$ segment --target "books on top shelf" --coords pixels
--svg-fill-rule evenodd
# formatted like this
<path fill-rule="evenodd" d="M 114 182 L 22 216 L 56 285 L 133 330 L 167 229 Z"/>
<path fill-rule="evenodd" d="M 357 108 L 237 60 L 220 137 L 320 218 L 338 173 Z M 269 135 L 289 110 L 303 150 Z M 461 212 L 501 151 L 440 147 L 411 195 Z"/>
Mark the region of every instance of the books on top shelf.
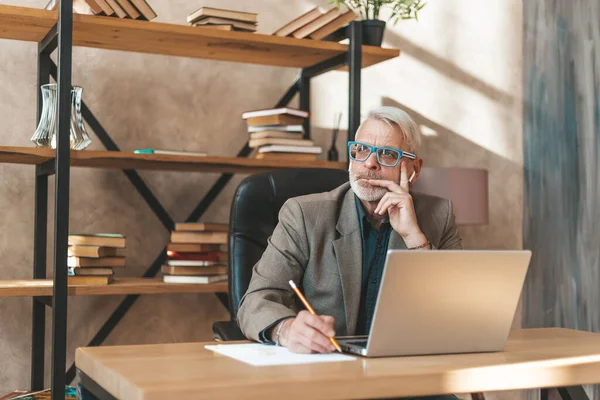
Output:
<path fill-rule="evenodd" d="M 113 17 L 134 19 L 149 20 L 156 18 L 156 14 L 146 0 L 73 0 L 73 11 L 79 14 L 113 16 Z M 56 10 L 58 7 L 58 0 L 50 0 L 46 7 L 49 10 Z"/>
<path fill-rule="evenodd" d="M 156 154 L 169 155 L 192 156 L 199 156 L 203 157 L 209 155 L 205 152 L 199 151 L 174 150 L 166 149 L 161 149 L 149 148 L 147 149 L 140 149 L 134 150 L 134 154 Z"/>
<path fill-rule="evenodd" d="M 177 223 L 171 234 L 171 242 L 167 247 L 167 259 L 162 267 L 163 283 L 210 283 L 227 279 L 227 253 L 221 250 L 227 242 L 228 224 L 212 223 Z"/>
<path fill-rule="evenodd" d="M 138 19 L 141 15 L 139 11 L 138 11 L 130 0 L 116 0 L 116 1 L 121 7 L 127 16 L 133 19 Z"/>
<path fill-rule="evenodd" d="M 291 36 L 297 38 L 308 38 L 318 40 L 325 38 L 336 31 L 344 27 L 356 18 L 356 14 L 353 10 L 343 11 L 335 7 L 326 11 L 321 10 L 319 7 L 315 7 L 279 28 L 272 34 L 278 36 Z"/>
<path fill-rule="evenodd" d="M 129 17 L 129 16 L 116 0 L 105 0 L 114 11 L 116 15 L 120 18 L 124 18 Z"/>
<path fill-rule="evenodd" d="M 68 239 L 68 256 L 67 260 L 68 280 L 68 285 L 105 285 L 114 282 L 114 268 L 124 268 L 126 264 L 124 252 L 126 245 L 125 236 L 119 234 L 105 233 L 97 233 L 93 234 L 81 233 L 70 233 Z"/>
<path fill-rule="evenodd" d="M 309 23 L 323 14 L 322 10 L 318 6 L 311 9 L 307 12 L 299 16 L 293 20 L 287 23 L 275 31 L 272 35 L 283 37 L 288 36 L 297 30 Z"/>
<path fill-rule="evenodd" d="M 246 120 L 250 137 L 248 147 L 258 149 L 257 159 L 277 161 L 314 161 L 323 150 L 319 147 L 314 145 L 312 141 L 303 138 L 303 124 L 310 114 L 306 111 L 288 107 L 266 109 L 244 112 L 241 117 Z M 277 153 L 277 156 L 268 156 L 273 153 Z"/>
<path fill-rule="evenodd" d="M 330 23 L 342 14 L 338 8 L 333 8 L 319 16 L 312 21 L 292 33 L 293 37 L 301 39 L 306 37 Z"/>
<path fill-rule="evenodd" d="M 192 23 L 192 26 L 205 26 L 207 27 L 215 25 L 220 26 L 227 25 L 231 26 L 231 30 L 237 31 L 254 32 L 256 31 L 257 27 L 255 24 L 237 21 L 222 18 L 210 17 L 196 22 Z"/>
<path fill-rule="evenodd" d="M 310 39 L 318 40 L 323 39 L 337 31 L 339 29 L 347 25 L 356 19 L 356 12 L 350 10 L 346 12 L 338 16 L 338 17 L 328 24 L 315 31 L 309 35 Z"/>
<path fill-rule="evenodd" d="M 198 27 L 211 28 L 224 30 L 228 30 L 252 32 L 256 32 L 257 28 L 257 14 L 253 13 L 207 7 L 201 7 L 187 16 L 187 21 L 190 25 Z"/>

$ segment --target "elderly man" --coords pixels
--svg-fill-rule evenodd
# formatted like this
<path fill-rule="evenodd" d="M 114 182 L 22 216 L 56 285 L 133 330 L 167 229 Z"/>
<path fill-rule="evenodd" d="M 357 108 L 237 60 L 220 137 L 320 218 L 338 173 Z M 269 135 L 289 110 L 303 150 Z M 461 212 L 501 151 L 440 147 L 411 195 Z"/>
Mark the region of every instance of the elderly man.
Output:
<path fill-rule="evenodd" d="M 429 250 L 434 249 L 461 249 L 461 239 L 455 225 L 451 201 L 411 192 L 410 187 L 419 177 L 423 162 L 418 156 L 420 138 L 417 126 L 407 113 L 394 107 L 380 107 L 371 111 L 356 133 L 356 141 L 348 143 L 350 162 L 350 182 L 328 192 L 289 199 L 280 210 L 279 222 L 268 242 L 268 247 L 254 268 L 249 288 L 242 300 L 238 313 L 238 324 L 247 338 L 288 347 L 290 351 L 301 353 L 327 353 L 335 350 L 329 338 L 335 335 L 368 335 L 382 276 L 387 249 Z M 289 279 L 300 284 L 306 297 L 318 315 L 311 315 L 293 295 L 288 284 Z"/>

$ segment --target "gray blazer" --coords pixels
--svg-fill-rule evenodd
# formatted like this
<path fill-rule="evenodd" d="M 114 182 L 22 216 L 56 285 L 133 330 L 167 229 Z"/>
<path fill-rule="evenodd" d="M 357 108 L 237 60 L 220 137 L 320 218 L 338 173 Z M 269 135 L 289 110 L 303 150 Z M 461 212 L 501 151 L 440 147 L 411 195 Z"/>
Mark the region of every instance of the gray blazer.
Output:
<path fill-rule="evenodd" d="M 336 335 L 353 335 L 356 328 L 361 291 L 362 267 L 362 241 L 354 194 L 348 182 L 332 191 L 289 199 L 280 210 L 278 223 L 261 258 L 253 268 L 253 273 L 248 290 L 242 299 L 237 316 L 239 327 L 248 338 L 258 341 L 260 332 L 281 318 L 295 315 L 305 307 L 295 298 L 287 281 L 294 280 L 318 314 L 334 316 Z M 462 243 L 455 224 L 451 201 L 423 194 L 412 193 L 416 213 L 419 226 L 434 248 L 443 249 L 462 249 Z M 387 249 L 407 249 L 404 241 L 396 232 L 392 231 Z"/>

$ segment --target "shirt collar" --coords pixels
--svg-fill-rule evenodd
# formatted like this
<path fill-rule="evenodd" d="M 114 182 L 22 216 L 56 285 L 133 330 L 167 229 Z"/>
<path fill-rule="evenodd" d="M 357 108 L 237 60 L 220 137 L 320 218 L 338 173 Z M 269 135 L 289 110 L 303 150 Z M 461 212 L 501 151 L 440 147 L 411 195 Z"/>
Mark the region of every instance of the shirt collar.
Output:
<path fill-rule="evenodd" d="M 363 234 L 367 232 L 366 229 L 371 229 L 375 230 L 375 227 L 373 226 L 366 213 L 363 205 L 359 198 L 355 195 L 355 203 L 361 231 Z M 382 222 L 381 229 L 389 229 L 389 220 L 386 216 L 386 219 Z"/>

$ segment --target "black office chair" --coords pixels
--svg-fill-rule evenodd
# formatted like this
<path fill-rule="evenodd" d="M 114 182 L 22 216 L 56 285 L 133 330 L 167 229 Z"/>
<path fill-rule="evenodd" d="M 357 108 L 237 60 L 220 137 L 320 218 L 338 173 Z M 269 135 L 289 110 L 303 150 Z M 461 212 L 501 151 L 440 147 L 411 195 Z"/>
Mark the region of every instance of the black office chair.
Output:
<path fill-rule="evenodd" d="M 228 257 L 230 321 L 220 321 L 213 324 L 213 337 L 217 340 L 229 341 L 246 339 L 237 325 L 236 318 L 240 301 L 249 286 L 253 266 L 259 260 L 267 245 L 267 240 L 278 222 L 278 212 L 288 198 L 309 194 L 330 191 L 348 181 L 348 172 L 344 170 L 326 169 L 289 169 L 249 176 L 237 188 L 232 203 L 229 225 Z"/>

